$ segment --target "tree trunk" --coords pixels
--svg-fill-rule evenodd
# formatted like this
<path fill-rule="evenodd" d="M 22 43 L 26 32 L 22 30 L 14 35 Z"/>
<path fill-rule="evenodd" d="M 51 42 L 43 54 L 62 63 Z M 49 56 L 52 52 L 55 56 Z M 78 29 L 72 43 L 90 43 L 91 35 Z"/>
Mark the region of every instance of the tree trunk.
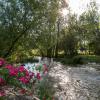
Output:
<path fill-rule="evenodd" d="M 55 49 L 55 58 L 58 58 L 58 42 Z"/>
<path fill-rule="evenodd" d="M 57 31 L 58 29 L 57 36 L 57 42 L 55 50 L 55 56 L 57 59 L 58 55 L 58 47 L 59 39 L 60 27 L 60 19 L 58 19 L 57 26 Z"/>
<path fill-rule="evenodd" d="M 25 34 L 27 33 L 25 32 L 29 29 L 27 27 L 19 36 L 15 38 L 15 39 L 12 43 L 7 52 L 3 57 L 5 58 L 12 54 L 13 48 L 14 50 L 15 45 L 21 37 Z"/>

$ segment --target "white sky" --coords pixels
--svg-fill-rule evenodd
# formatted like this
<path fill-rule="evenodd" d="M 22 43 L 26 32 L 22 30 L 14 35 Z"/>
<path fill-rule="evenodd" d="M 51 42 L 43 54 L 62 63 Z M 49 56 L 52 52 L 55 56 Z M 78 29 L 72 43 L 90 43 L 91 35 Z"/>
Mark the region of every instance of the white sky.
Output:
<path fill-rule="evenodd" d="M 69 6 L 71 8 L 72 12 L 78 13 L 77 14 L 81 14 L 85 10 L 88 3 L 89 3 L 91 0 L 68 0 L 69 1 Z M 100 6 L 100 0 L 95 0 L 98 4 Z M 100 7 L 99 10 L 100 10 Z M 67 1 L 67 0 L 66 0 Z"/>

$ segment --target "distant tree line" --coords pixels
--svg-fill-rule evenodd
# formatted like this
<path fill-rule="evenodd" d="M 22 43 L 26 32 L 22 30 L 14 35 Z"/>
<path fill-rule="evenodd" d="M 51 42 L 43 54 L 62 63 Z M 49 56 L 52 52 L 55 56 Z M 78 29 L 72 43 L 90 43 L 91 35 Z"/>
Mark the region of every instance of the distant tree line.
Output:
<path fill-rule="evenodd" d="M 64 0 L 2 0 L 4 1 L 0 1 L 0 56 L 2 57 L 16 59 L 22 57 L 29 57 L 34 56 L 34 55 L 33 51 L 36 50 L 38 54 L 38 55 L 42 56 L 53 57 L 59 57 L 59 54 L 62 53 L 62 57 L 78 55 L 79 51 L 83 51 L 87 52 L 87 50 L 89 54 L 93 54 L 100 55 L 100 35 L 99 18 L 98 7 L 96 3 L 97 2 L 91 1 L 90 3 L 87 7 L 86 11 L 85 11 L 79 16 L 75 15 L 77 14 L 72 14 L 70 10 L 69 10 L 68 14 L 65 19 L 59 12 L 61 10 L 59 9 L 68 8 L 68 6 L 65 2 Z"/>

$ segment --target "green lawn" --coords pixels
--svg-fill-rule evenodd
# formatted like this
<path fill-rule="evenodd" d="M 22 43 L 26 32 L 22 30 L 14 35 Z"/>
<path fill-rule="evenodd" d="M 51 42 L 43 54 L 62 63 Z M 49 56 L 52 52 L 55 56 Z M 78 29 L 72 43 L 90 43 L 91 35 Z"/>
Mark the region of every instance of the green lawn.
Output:
<path fill-rule="evenodd" d="M 80 56 L 88 61 L 86 62 L 91 62 L 100 63 L 100 56 L 92 55 L 82 55 Z"/>
<path fill-rule="evenodd" d="M 79 55 L 72 57 L 60 58 L 56 58 L 55 60 L 60 62 L 66 65 L 71 65 L 82 64 L 86 64 L 90 62 L 91 63 L 100 63 L 100 56 L 92 55 Z"/>

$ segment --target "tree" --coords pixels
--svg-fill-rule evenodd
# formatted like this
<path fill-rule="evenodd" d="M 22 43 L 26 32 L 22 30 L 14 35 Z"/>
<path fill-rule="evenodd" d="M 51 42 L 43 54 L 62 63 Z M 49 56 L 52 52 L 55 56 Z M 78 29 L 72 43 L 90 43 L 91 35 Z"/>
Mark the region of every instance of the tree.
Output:
<path fill-rule="evenodd" d="M 35 17 L 33 17 L 33 13 L 31 9 L 30 4 L 28 1 L 29 0 L 22 0 L 24 1 L 18 0 L 14 1 L 16 0 L 9 1 L 11 0 L 3 0 L 5 1 L 0 1 L 0 29 L 1 27 L 0 32 L 1 48 L 0 52 L 1 50 L 1 56 L 2 56 L 6 57 L 12 53 L 14 49 L 20 38 L 24 36 L 25 35 L 27 35 L 29 30 L 35 23 L 34 21 Z"/>
<path fill-rule="evenodd" d="M 51 35 L 53 30 L 54 32 L 54 28 L 53 28 L 55 23 L 56 17 L 57 16 L 56 13 L 58 9 L 58 0 L 50 0 L 52 1 L 46 0 L 39 1 L 31 0 L 3 0 L 5 1 L 0 1 L 0 44 L 0 56 L 7 57 L 11 55 L 13 53 L 21 46 L 25 48 L 25 46 L 28 47 L 28 46 L 31 47 L 30 50 L 33 48 L 38 47 L 40 46 L 38 45 L 41 41 L 40 39 L 43 37 L 45 37 L 51 41 L 49 37 L 50 35 L 51 37 L 50 33 Z M 42 43 L 45 43 L 44 38 L 41 40 L 43 40 Z M 33 43 L 33 47 L 32 45 Z M 47 47 L 46 49 L 48 49 Z M 44 34 L 45 33 L 47 34 Z M 37 41 L 38 40 L 40 41 Z M 41 45 L 42 47 L 42 44 Z"/>
<path fill-rule="evenodd" d="M 64 34 L 63 49 L 64 47 L 65 56 L 73 56 L 77 54 L 77 41 L 78 43 L 77 38 L 77 16 L 74 14 L 69 13 L 68 16 L 67 26 L 63 34 Z"/>
<path fill-rule="evenodd" d="M 99 19 L 98 8 L 95 1 L 91 1 L 89 5 L 87 6 L 87 10 L 81 15 L 79 19 L 79 23 L 80 27 L 79 28 L 81 32 L 80 35 L 81 39 L 81 43 L 83 43 L 83 47 L 86 48 L 87 48 L 87 49 L 89 52 L 89 54 L 91 50 L 93 53 L 96 49 L 97 50 L 95 46 L 96 46 L 95 43 L 94 43 L 98 33 L 99 33 Z M 93 46 L 94 44 L 94 48 Z M 99 47 L 98 45 L 97 47 Z"/>

